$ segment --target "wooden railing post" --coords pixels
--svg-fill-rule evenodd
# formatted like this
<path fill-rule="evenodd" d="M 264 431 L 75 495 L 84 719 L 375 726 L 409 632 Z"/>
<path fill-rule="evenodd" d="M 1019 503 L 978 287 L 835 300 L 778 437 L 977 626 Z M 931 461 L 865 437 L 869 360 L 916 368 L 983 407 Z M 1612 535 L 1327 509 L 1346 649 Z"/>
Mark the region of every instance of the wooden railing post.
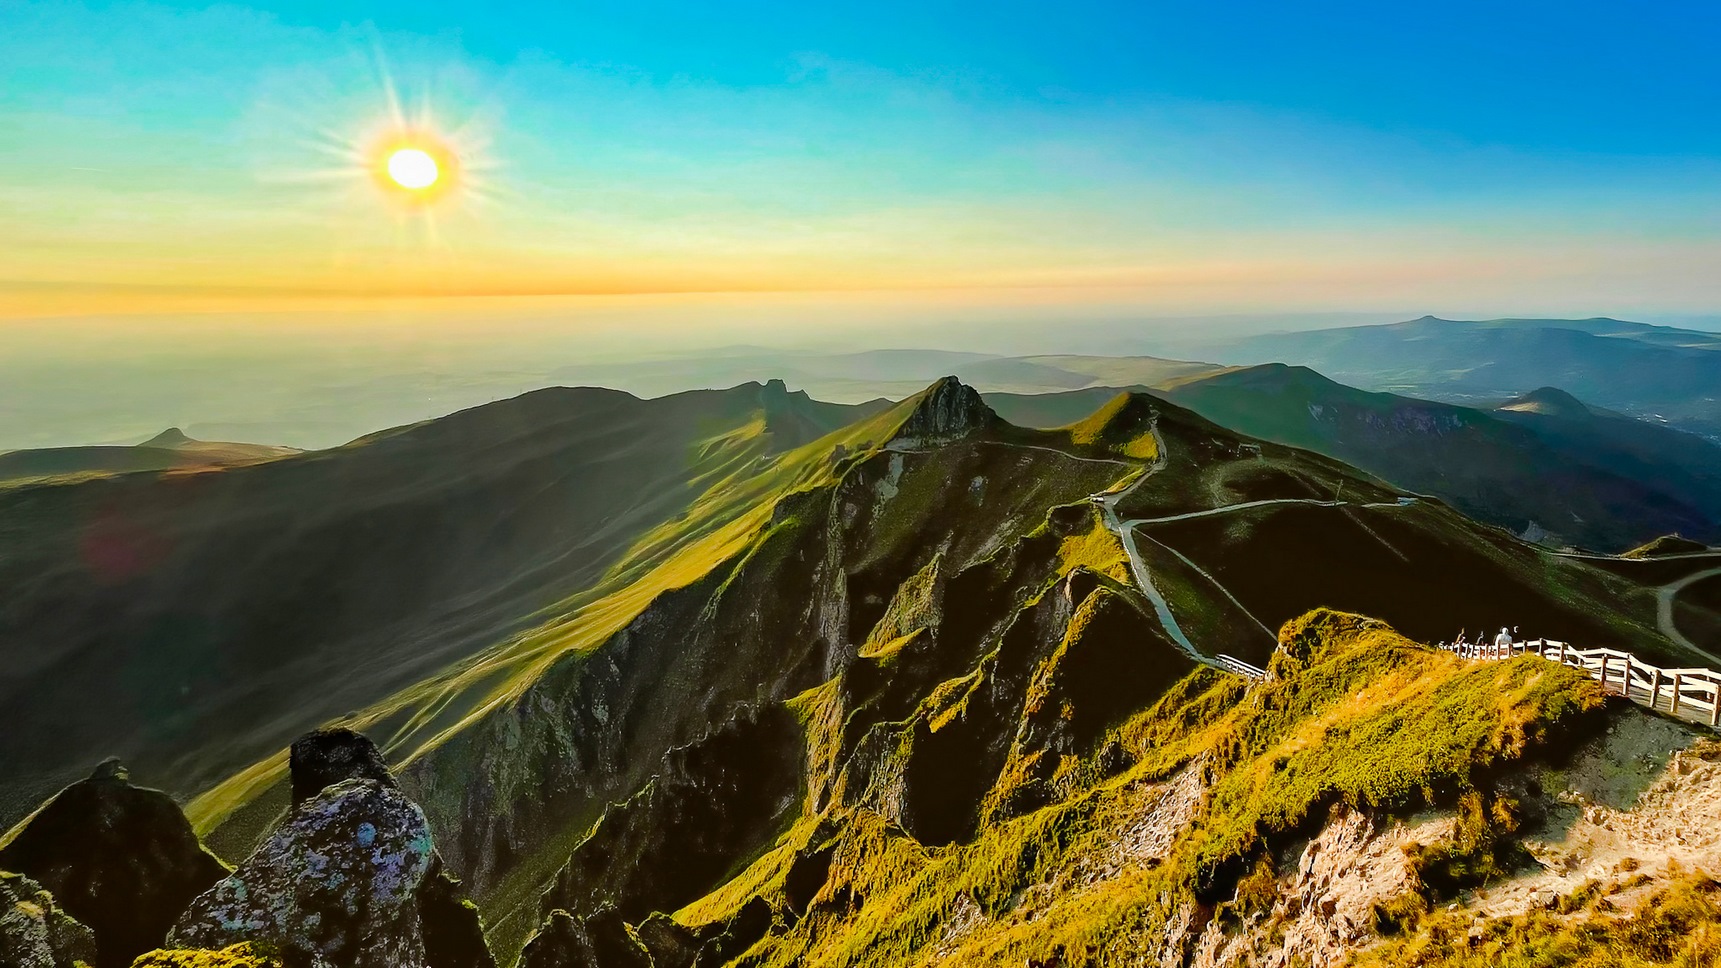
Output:
<path fill-rule="evenodd" d="M 1711 677 L 1711 706 L 1710 723 L 1711 727 L 1721 727 L 1721 681 Z"/>
<path fill-rule="evenodd" d="M 1678 714 L 1680 708 L 1682 683 L 1683 676 L 1679 673 L 1673 673 L 1672 689 L 1673 691 L 1670 703 L 1670 713 L 1674 715 Z"/>
<path fill-rule="evenodd" d="M 1652 670 L 1649 703 L 1649 707 L 1653 710 L 1656 709 L 1659 703 L 1659 695 L 1661 688 L 1661 682 L 1662 674 L 1660 668 L 1653 668 Z"/>
<path fill-rule="evenodd" d="M 1563 641 L 1559 643 L 1559 660 L 1560 664 L 1565 665 L 1567 664 L 1567 644 Z"/>
<path fill-rule="evenodd" d="M 1605 690 L 1608 684 L 1609 658 L 1605 653 L 1601 658 L 1600 662 L 1599 679 Z"/>

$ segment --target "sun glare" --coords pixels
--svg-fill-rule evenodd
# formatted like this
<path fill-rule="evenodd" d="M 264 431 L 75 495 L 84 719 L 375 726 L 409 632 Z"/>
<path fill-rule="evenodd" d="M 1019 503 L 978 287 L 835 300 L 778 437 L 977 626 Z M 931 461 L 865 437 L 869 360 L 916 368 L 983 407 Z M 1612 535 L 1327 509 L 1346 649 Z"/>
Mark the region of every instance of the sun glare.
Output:
<path fill-rule="evenodd" d="M 391 132 L 378 139 L 363 155 L 376 183 L 388 195 L 415 211 L 425 211 L 447 198 L 450 194 L 470 188 L 468 166 L 449 140 L 432 131 L 427 125 L 414 125 L 406 129 Z"/>
<path fill-rule="evenodd" d="M 488 201 L 494 186 L 487 178 L 496 165 L 490 153 L 490 115 L 481 109 L 450 117 L 433 110 L 428 97 L 420 98 L 410 110 L 397 94 L 392 78 L 378 57 L 379 111 L 355 96 L 349 101 L 275 105 L 271 107 L 286 124 L 270 124 L 271 132 L 299 126 L 305 136 L 295 149 L 308 148 L 323 159 L 321 164 L 266 172 L 267 180 L 309 186 L 326 197 L 333 218 L 355 223 L 338 234 L 344 238 L 360 238 L 375 222 L 378 204 L 397 221 L 396 243 L 443 248 L 446 240 L 437 223 L 475 217 Z M 322 125 L 311 119 L 327 115 L 345 116 L 345 123 Z M 291 154 L 272 144 L 266 154 L 272 159 Z"/>
<path fill-rule="evenodd" d="M 421 190 L 432 186 L 439 178 L 439 166 L 431 155 L 419 148 L 400 148 L 389 156 L 387 163 L 388 175 L 401 187 L 411 190 Z"/>

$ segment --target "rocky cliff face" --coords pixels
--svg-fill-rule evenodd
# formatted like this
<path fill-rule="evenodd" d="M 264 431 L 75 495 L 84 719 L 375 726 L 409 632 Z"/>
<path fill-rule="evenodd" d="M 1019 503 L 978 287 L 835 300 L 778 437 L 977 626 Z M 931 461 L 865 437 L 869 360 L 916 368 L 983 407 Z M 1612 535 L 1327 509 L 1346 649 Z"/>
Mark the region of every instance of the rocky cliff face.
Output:
<path fill-rule="evenodd" d="M 903 449 L 929 446 L 961 438 L 995 426 L 999 419 L 985 404 L 977 391 L 951 376 L 937 382 L 922 395 L 916 408 L 899 429 L 889 446 Z"/>
<path fill-rule="evenodd" d="M 99 958 L 94 933 L 66 913 L 40 884 L 21 875 L 0 872 L 0 964 L 12 968 L 72 968 L 79 964 L 95 964 Z"/>

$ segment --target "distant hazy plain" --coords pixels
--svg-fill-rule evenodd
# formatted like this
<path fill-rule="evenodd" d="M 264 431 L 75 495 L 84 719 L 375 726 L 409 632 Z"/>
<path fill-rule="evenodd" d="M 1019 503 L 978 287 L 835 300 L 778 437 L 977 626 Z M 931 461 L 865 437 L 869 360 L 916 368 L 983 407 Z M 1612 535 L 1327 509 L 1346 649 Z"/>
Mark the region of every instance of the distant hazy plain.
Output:
<path fill-rule="evenodd" d="M 53 319 L 0 323 L 0 449 L 139 442 L 173 425 L 198 438 L 318 448 L 338 445 L 364 434 L 551 385 L 603 385 L 648 396 L 778 377 L 841 398 L 845 376 L 866 382 L 872 397 L 883 383 L 900 382 L 906 395 L 966 357 L 931 351 L 874 359 L 871 372 L 843 373 L 852 363 L 816 359 L 831 354 L 896 348 L 969 354 L 1083 353 L 1188 356 L 1214 337 L 1266 331 L 1391 321 L 1407 313 L 1246 315 L 1215 317 L 1147 317 L 1115 305 L 1052 306 L 1033 293 L 981 307 L 932 297 L 714 297 L 521 302 L 387 313 L 366 312 Z"/>

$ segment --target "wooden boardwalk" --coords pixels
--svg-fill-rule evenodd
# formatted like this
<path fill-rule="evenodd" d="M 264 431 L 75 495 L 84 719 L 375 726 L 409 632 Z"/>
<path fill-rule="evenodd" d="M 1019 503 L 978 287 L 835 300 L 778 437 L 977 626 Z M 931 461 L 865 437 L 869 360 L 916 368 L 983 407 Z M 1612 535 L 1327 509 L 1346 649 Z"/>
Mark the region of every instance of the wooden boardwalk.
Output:
<path fill-rule="evenodd" d="M 1662 668 L 1645 663 L 1630 653 L 1604 648 L 1581 650 L 1559 641 L 1536 639 L 1501 647 L 1489 643 L 1458 646 L 1443 644 L 1445 649 L 1476 660 L 1499 660 L 1529 654 L 1585 671 L 1611 693 L 1624 696 L 1641 705 L 1695 723 L 1721 728 L 1721 674 L 1706 668 Z"/>

